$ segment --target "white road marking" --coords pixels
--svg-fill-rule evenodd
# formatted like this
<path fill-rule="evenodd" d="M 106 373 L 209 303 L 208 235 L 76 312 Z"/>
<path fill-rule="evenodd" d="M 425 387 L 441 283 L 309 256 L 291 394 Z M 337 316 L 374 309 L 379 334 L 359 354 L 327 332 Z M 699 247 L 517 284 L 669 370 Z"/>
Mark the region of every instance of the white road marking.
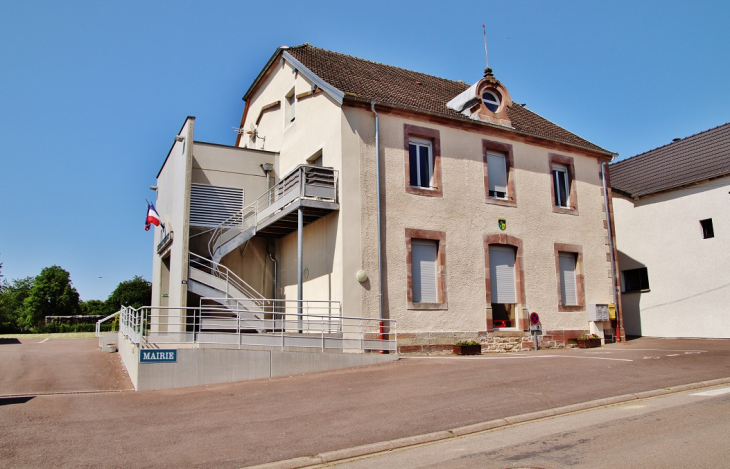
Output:
<path fill-rule="evenodd" d="M 680 354 L 667 354 L 669 355 L 665 355 L 668 357 L 680 356 Z"/>
<path fill-rule="evenodd" d="M 439 356 L 423 356 L 401 357 L 408 360 L 413 359 L 437 359 L 450 360 L 498 360 L 531 359 L 554 358 L 586 359 L 591 360 L 603 360 L 618 361 L 631 362 L 634 360 L 628 359 L 611 358 L 601 357 L 577 356 L 555 355 L 525 356 L 527 355 L 518 355 L 514 356 L 499 356 L 493 357 L 479 356 L 461 357 Z"/>
<path fill-rule="evenodd" d="M 43 340 L 37 343 L 43 343 L 49 340 L 49 338 L 47 338 Z"/>
<path fill-rule="evenodd" d="M 649 359 L 659 359 L 659 357 L 644 356 L 643 358 L 644 360 Z"/>
<path fill-rule="evenodd" d="M 724 388 L 698 393 L 694 393 L 690 395 L 694 396 L 716 396 L 730 393 L 730 387 L 726 388 Z"/>
<path fill-rule="evenodd" d="M 690 354 L 707 353 L 707 350 L 686 350 L 664 349 L 654 349 L 632 348 L 626 347 L 626 348 L 612 347 L 611 350 L 615 352 L 616 351 L 624 352 L 639 351 L 646 351 L 669 352 L 682 352 L 686 354 Z M 613 343 L 609 345 L 614 345 Z"/>

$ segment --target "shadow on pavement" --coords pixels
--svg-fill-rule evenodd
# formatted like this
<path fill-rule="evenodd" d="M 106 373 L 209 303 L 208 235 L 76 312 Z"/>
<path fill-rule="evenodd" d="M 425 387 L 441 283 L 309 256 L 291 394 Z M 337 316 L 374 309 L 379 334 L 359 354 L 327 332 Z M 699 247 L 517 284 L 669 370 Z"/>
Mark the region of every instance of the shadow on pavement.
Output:
<path fill-rule="evenodd" d="M 0 398 L 0 406 L 15 404 L 22 404 L 26 403 L 32 399 L 36 397 L 34 396 L 26 396 L 22 397 L 18 397 Z"/>
<path fill-rule="evenodd" d="M 0 338 L 0 344 L 20 344 L 21 342 L 16 338 Z"/>

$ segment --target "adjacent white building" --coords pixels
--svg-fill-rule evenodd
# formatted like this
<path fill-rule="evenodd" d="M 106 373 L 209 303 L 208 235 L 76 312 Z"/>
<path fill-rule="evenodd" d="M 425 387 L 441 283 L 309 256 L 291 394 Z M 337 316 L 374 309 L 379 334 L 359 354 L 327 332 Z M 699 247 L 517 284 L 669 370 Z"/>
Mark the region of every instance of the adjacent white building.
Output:
<path fill-rule="evenodd" d="M 611 181 L 619 262 L 621 277 L 623 315 L 626 334 L 632 336 L 719 338 L 730 338 L 730 329 L 727 325 L 730 315 L 730 138 L 730 124 L 725 124 L 616 163 L 611 165 Z"/>

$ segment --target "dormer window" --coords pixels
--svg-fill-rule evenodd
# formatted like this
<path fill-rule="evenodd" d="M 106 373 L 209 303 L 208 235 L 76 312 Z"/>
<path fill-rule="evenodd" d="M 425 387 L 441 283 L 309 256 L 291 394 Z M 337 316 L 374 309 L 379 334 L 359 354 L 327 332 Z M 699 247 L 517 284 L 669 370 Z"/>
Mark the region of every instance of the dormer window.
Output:
<path fill-rule="evenodd" d="M 500 105 L 500 100 L 498 95 L 494 92 L 490 90 L 485 90 L 482 94 L 482 100 L 487 109 L 493 112 L 497 112 Z"/>

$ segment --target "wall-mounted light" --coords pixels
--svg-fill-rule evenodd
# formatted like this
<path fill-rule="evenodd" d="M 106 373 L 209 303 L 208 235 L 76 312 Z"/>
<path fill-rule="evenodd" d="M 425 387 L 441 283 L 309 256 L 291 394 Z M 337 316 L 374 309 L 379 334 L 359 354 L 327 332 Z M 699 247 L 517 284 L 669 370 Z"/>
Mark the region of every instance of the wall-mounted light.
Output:
<path fill-rule="evenodd" d="M 183 136 L 178 135 L 174 137 L 175 142 L 183 142 L 185 139 L 185 137 Z"/>
<path fill-rule="evenodd" d="M 363 283 L 367 281 L 368 280 L 368 276 L 366 272 L 363 270 L 359 270 L 356 275 L 357 275 L 357 280 L 361 283 Z"/>

